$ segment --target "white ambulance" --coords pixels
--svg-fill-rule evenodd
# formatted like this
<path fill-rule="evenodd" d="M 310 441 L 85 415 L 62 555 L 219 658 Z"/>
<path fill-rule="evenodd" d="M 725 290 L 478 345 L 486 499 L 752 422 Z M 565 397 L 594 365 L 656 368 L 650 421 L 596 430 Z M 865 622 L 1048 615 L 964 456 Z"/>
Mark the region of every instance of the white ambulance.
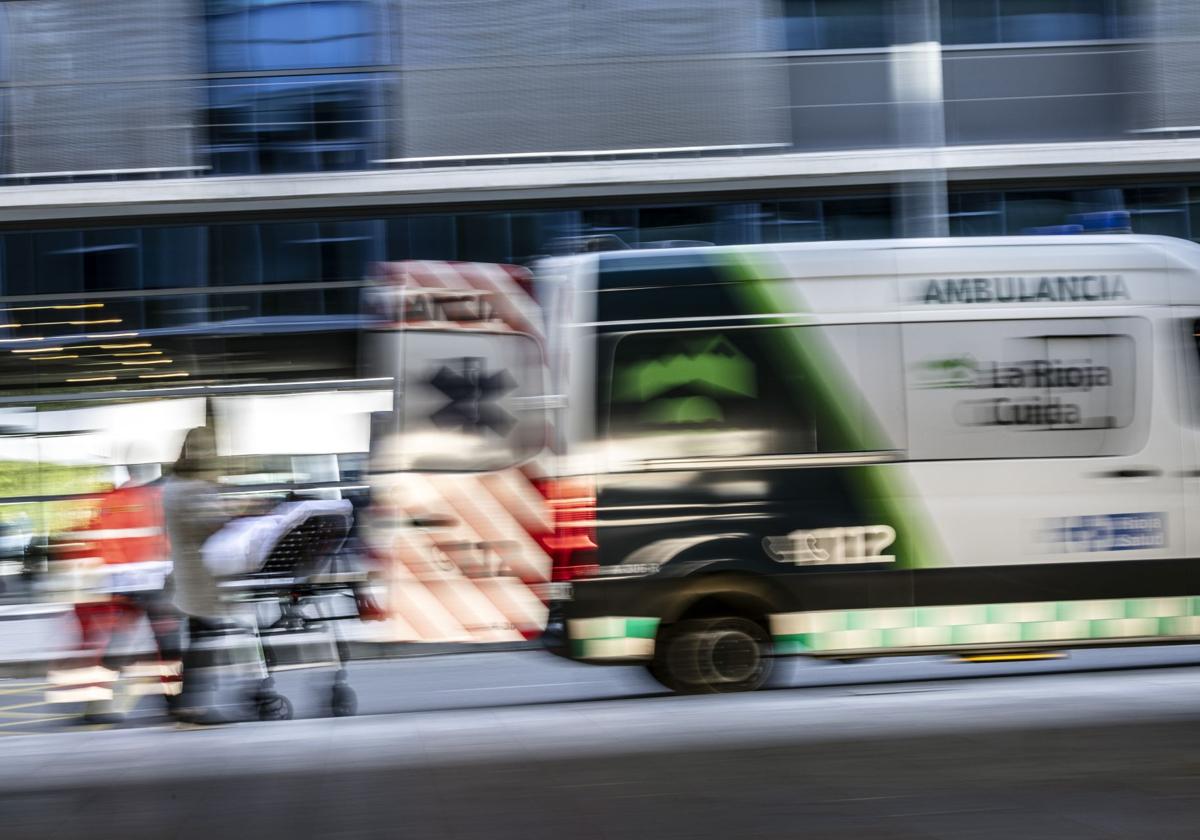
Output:
<path fill-rule="evenodd" d="M 1200 629 L 1200 245 L 1136 234 L 864 241 L 595 253 L 548 260 L 539 276 L 556 375 L 566 406 L 557 424 L 564 456 L 555 507 L 559 524 L 547 645 L 557 653 L 590 663 L 644 662 L 660 681 L 681 692 L 753 690 L 766 680 L 775 653 L 847 658 L 914 653 L 1024 654 L 1050 648 L 1198 640 Z"/>

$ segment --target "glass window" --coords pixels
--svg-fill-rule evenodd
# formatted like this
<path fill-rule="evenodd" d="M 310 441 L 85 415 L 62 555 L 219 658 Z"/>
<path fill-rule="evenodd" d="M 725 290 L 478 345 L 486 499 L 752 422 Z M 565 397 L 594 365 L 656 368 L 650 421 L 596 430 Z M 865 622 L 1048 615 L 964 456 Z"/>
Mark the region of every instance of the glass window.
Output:
<path fill-rule="evenodd" d="M 347 220 L 343 221 L 299 222 L 212 226 L 209 237 L 209 261 L 212 286 L 285 283 L 360 282 L 365 278 L 369 265 L 383 256 L 383 224 L 372 220 Z M 239 298 L 233 303 L 223 299 L 212 304 L 225 312 L 223 318 L 273 315 L 349 314 L 356 310 L 357 292 L 353 286 L 323 289 L 314 288 L 273 295 L 260 294 L 251 299 Z"/>
<path fill-rule="evenodd" d="M 908 422 L 911 458 L 921 460 L 1101 456 L 1136 452 L 1147 434 L 1145 389 L 1148 382 L 1148 354 L 1136 352 L 1150 337 L 1147 323 L 1138 319 L 1077 319 L 913 324 L 904 326 L 904 356 L 908 365 Z"/>
<path fill-rule="evenodd" d="M 253 71 L 371 66 L 380 63 L 378 31 L 379 27 L 373 3 L 362 0 L 207 0 L 207 28 L 210 70 L 214 72 Z"/>
<path fill-rule="evenodd" d="M 209 149 L 213 174 L 222 175 L 328 171 L 364 169 L 375 159 L 382 109 L 378 79 L 370 74 L 345 74 L 213 80 L 209 92 Z"/>
<path fill-rule="evenodd" d="M 457 250 L 457 217 L 452 215 L 423 215 L 388 220 L 386 224 L 386 260 L 425 259 L 453 260 L 459 258 Z"/>
<path fill-rule="evenodd" d="M 878 48 L 892 44 L 892 4 L 886 0 L 785 0 L 783 8 L 782 33 L 787 50 Z"/>
<path fill-rule="evenodd" d="M 614 236 L 630 247 L 635 247 L 639 244 L 638 229 L 638 212 L 636 208 L 600 208 L 581 210 L 580 236 Z"/>
<path fill-rule="evenodd" d="M 182 227 L 152 227 L 143 229 L 140 233 L 142 252 L 142 288 L 168 288 L 202 286 L 207 283 L 206 228 L 198 226 Z"/>
<path fill-rule="evenodd" d="M 481 262 L 507 262 L 511 253 L 511 240 L 510 217 L 504 213 L 495 214 L 465 214 L 459 217 L 457 226 L 458 238 L 457 249 L 460 259 Z"/>
<path fill-rule="evenodd" d="M 762 242 L 762 227 L 761 208 L 757 203 L 722 204 L 716 207 L 716 222 L 714 226 L 712 242 L 719 245 L 755 244 Z"/>
<path fill-rule="evenodd" d="M 974 44 L 1112 39 L 1132 36 L 1137 15 L 1128 0 L 940 0 L 942 42 L 949 44 Z"/>
<path fill-rule="evenodd" d="M 784 0 L 780 31 L 785 49 L 793 51 L 813 50 L 819 48 L 819 40 L 817 36 L 817 23 L 814 8 L 814 0 Z"/>
<path fill-rule="evenodd" d="M 1111 0 L 1001 0 L 1000 40 L 1006 42 L 1092 40 L 1108 38 L 1112 8 Z"/>
<path fill-rule="evenodd" d="M 183 296 L 155 296 L 143 298 L 140 302 L 142 322 L 146 328 L 163 328 L 184 326 L 214 320 L 221 320 L 238 317 L 238 313 L 225 311 L 212 303 L 209 295 L 201 294 Z"/>
<path fill-rule="evenodd" d="M 1010 234 L 1020 234 L 1032 228 L 1067 224 L 1070 216 L 1076 214 L 1126 209 L 1121 189 L 1088 189 L 1006 193 L 1003 202 L 1005 216 L 1006 232 Z"/>
<path fill-rule="evenodd" d="M 825 237 L 831 240 L 870 239 L 891 238 L 893 234 L 893 213 L 890 199 L 882 197 L 875 198 L 831 199 L 823 201 L 823 210 Z"/>
<path fill-rule="evenodd" d="M 314 223 L 276 223 L 259 225 L 261 245 L 263 279 L 264 283 L 303 283 L 319 280 L 321 267 L 318 226 Z M 322 293 L 315 288 L 282 295 L 265 294 L 260 297 L 261 314 L 265 316 L 320 314 L 322 310 Z"/>
<path fill-rule="evenodd" d="M 1200 241 L 1200 205 L 1200 187 L 1190 187 L 1187 191 L 1188 199 L 1189 221 L 1189 238 L 1195 241 Z"/>
<path fill-rule="evenodd" d="M 899 333 L 895 324 L 822 327 L 784 327 L 708 330 L 684 330 L 627 334 L 618 340 L 614 348 L 608 405 L 608 436 L 617 460 L 646 461 L 668 458 L 720 457 L 888 450 L 902 447 L 903 432 L 898 363 Z"/>
<path fill-rule="evenodd" d="M 224 286 L 262 283 L 262 257 L 258 234 L 258 226 L 253 224 L 223 224 L 210 227 L 208 236 L 210 285 Z"/>
<path fill-rule="evenodd" d="M 201 286 L 206 282 L 205 229 L 198 227 L 160 227 L 14 233 L 4 235 L 0 272 L 5 278 L 4 293 L 9 295 L 56 294 L 71 292 L 100 292 L 147 288 Z"/>
<path fill-rule="evenodd" d="M 575 211 L 520 213 L 511 215 L 511 228 L 512 242 L 511 261 L 520 264 L 526 264 L 536 257 L 550 254 L 554 249 L 554 243 L 574 238 L 579 235 L 580 227 L 579 213 Z"/>
<path fill-rule="evenodd" d="M 3 253 L 4 263 L 5 294 L 14 295 L 36 294 L 37 290 L 36 285 L 37 262 L 34 233 L 11 233 L 4 236 L 5 246 Z"/>
<path fill-rule="evenodd" d="M 815 0 L 815 12 L 821 48 L 833 49 L 885 47 L 892 43 L 892 25 L 893 3 L 888 0 Z"/>
<path fill-rule="evenodd" d="M 83 291 L 83 262 L 82 235 L 77 232 L 52 231 L 31 234 L 32 273 L 34 284 L 34 290 L 38 293 L 56 293 Z"/>
<path fill-rule="evenodd" d="M 983 236 L 1002 235 L 1004 231 L 1003 195 L 999 193 L 953 193 L 948 196 L 949 233 L 953 236 Z"/>
<path fill-rule="evenodd" d="M 213 174 L 257 174 L 364 169 L 379 156 L 375 144 L 381 134 L 382 95 L 379 77 L 370 72 L 294 74 L 214 78 L 209 85 L 208 140 Z M 374 4 L 360 0 L 208 0 L 209 71 L 233 74 L 376 67 L 382 62 L 380 28 Z"/>
<path fill-rule="evenodd" d="M 83 288 L 87 291 L 103 291 L 136 288 L 141 287 L 141 250 L 140 231 L 135 229 L 85 231 L 78 246 L 62 249 L 63 256 L 78 252 L 83 279 Z"/>
<path fill-rule="evenodd" d="M 57 231 L 7 234 L 5 253 L 6 294 L 45 294 L 138 288 L 140 278 L 140 243 L 137 229 L 118 230 Z"/>
<path fill-rule="evenodd" d="M 819 241 L 824 239 L 821 202 L 816 200 L 788 201 L 764 205 L 762 212 L 762 236 L 764 242 L 792 242 Z"/>
<path fill-rule="evenodd" d="M 686 205 L 674 207 L 647 207 L 638 209 L 639 240 L 642 245 L 653 242 L 684 241 L 714 243 L 717 238 L 716 222 L 717 218 L 716 207 L 709 205 Z"/>
<path fill-rule="evenodd" d="M 1189 234 L 1189 223 L 1186 190 L 1182 188 L 1167 187 L 1165 188 L 1132 188 L 1124 190 L 1125 206 L 1129 210 L 1132 228 L 1135 233 L 1151 234 L 1187 238 Z"/>
<path fill-rule="evenodd" d="M 999 40 L 999 0 L 941 0 L 940 5 L 942 42 L 948 44 L 989 44 Z"/>
<path fill-rule="evenodd" d="M 367 220 L 292 222 L 239 225 L 235 224 L 213 226 L 209 236 L 212 285 L 242 285 L 260 283 L 297 283 L 321 281 L 358 281 L 364 278 L 369 263 L 380 258 L 381 230 L 378 222 Z"/>
<path fill-rule="evenodd" d="M 653 252 L 626 251 L 600 255 L 597 284 L 600 291 L 597 302 L 597 319 L 602 322 L 644 319 L 666 314 L 678 318 L 703 318 L 735 311 L 739 304 L 730 291 L 738 288 L 738 281 L 717 262 L 702 254 L 678 254 L 667 251 Z"/>

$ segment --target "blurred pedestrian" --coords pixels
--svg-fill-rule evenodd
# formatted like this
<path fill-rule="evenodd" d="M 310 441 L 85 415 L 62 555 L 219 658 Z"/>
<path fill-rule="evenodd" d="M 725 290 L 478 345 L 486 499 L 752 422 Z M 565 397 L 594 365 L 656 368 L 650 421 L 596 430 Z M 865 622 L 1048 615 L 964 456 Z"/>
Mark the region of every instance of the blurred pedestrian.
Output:
<path fill-rule="evenodd" d="M 86 720 L 110 722 L 121 719 L 144 693 L 165 695 L 169 709 L 179 688 L 181 621 L 170 600 L 170 555 L 162 524 L 160 469 L 157 463 L 132 463 L 125 466 L 126 480 L 100 498 L 96 511 L 83 529 L 65 533 L 64 560 L 75 556 L 88 567 L 86 579 L 91 582 L 74 605 L 79 626 L 82 655 L 72 668 L 52 672 L 48 677 L 54 687 L 47 692 L 47 702 L 86 702 L 84 716 Z M 147 620 L 155 642 L 158 659 L 127 661 L 131 657 L 116 642 L 129 639 L 143 617 Z"/>
<path fill-rule="evenodd" d="M 163 490 L 163 512 L 174 564 L 174 604 L 185 615 L 188 641 L 183 656 L 183 690 L 175 715 L 182 721 L 198 723 L 221 722 L 224 718 L 215 705 L 215 683 L 211 678 L 215 668 L 224 662 L 223 640 L 239 635 L 236 618 L 229 604 L 222 600 L 217 580 L 204 563 L 202 548 L 205 542 L 236 516 L 234 509 L 222 496 L 217 480 L 219 476 L 215 437 L 210 426 L 193 428 L 186 435 L 182 451 Z"/>

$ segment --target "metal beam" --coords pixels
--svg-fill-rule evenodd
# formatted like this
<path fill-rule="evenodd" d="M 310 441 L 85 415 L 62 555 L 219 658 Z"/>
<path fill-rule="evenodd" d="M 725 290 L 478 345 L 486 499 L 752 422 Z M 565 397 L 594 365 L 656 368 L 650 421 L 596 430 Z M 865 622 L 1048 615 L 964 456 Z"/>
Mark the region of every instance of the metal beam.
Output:
<path fill-rule="evenodd" d="M 0 187 L 0 224 L 131 218 L 168 220 L 229 213 L 334 212 L 347 209 L 392 212 L 437 208 L 587 199 L 601 201 L 640 197 L 675 197 L 695 194 L 894 184 L 914 179 L 932 166 L 944 170 L 948 182 L 1188 173 L 1200 174 L 1200 138 L 928 148 L 901 148 L 728 157 L 470 166 L 266 176 L 196 178 L 169 180 Z"/>

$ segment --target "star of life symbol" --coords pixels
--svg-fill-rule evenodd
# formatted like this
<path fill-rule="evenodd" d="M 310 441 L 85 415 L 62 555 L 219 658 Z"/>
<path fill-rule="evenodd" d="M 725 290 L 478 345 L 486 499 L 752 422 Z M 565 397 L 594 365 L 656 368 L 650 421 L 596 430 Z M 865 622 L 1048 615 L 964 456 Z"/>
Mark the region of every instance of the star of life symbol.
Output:
<path fill-rule="evenodd" d="M 494 401 L 516 388 L 518 383 L 507 370 L 501 370 L 490 374 L 486 373 L 485 360 L 479 357 L 463 357 L 446 361 L 429 380 L 430 384 L 449 398 L 449 402 L 430 416 L 434 424 L 443 429 L 460 429 L 466 432 L 482 434 L 488 429 L 501 436 L 506 436 L 516 423 L 516 418 Z"/>

